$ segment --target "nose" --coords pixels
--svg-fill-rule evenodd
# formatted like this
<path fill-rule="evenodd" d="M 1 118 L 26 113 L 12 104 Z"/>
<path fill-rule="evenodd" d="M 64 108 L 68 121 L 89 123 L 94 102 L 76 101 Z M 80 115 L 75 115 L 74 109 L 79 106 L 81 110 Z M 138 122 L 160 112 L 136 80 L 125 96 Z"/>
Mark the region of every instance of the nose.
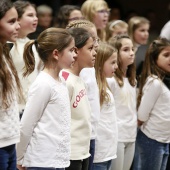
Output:
<path fill-rule="evenodd" d="M 18 21 L 16 23 L 16 30 L 19 30 L 21 27 Z"/>
<path fill-rule="evenodd" d="M 77 58 L 77 54 L 75 50 L 73 52 L 73 58 Z"/>
<path fill-rule="evenodd" d="M 94 46 L 93 52 L 93 56 L 96 57 L 97 52 L 96 52 L 95 48 L 96 49 Z"/>

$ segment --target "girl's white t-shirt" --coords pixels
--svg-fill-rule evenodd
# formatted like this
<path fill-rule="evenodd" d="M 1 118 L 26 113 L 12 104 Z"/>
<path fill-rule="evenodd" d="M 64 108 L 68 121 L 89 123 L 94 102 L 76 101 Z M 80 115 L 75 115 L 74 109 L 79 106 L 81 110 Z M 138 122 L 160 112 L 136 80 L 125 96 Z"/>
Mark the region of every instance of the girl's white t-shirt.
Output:
<path fill-rule="evenodd" d="M 137 119 L 136 100 L 136 87 L 131 86 L 128 80 L 128 78 L 123 78 L 124 85 L 121 88 L 118 84 L 115 78 L 114 77 L 112 78 L 108 78 L 107 80 L 110 88 L 113 94 L 113 96 L 115 100 L 116 109 L 118 128 L 118 141 L 121 142 L 133 142 L 136 140 L 137 128 Z"/>
<path fill-rule="evenodd" d="M 107 89 L 107 93 L 109 94 L 110 98 L 110 102 L 108 103 L 105 102 L 101 107 L 100 118 L 99 123 L 97 129 L 97 135 L 95 141 L 95 148 L 94 163 L 104 162 L 109 160 L 114 159 L 117 157 L 117 139 L 118 135 L 117 124 L 116 115 L 115 104 L 113 96 L 110 90 Z"/>

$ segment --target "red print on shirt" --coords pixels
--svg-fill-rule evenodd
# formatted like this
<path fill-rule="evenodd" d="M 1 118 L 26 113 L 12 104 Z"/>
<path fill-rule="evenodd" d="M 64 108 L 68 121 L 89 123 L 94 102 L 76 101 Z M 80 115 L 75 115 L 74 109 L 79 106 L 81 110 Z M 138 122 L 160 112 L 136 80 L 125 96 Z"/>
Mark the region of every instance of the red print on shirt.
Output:
<path fill-rule="evenodd" d="M 80 94 L 76 95 L 76 98 L 74 102 L 73 103 L 73 108 L 76 108 L 81 100 L 86 94 L 86 90 L 84 89 L 83 89 L 78 93 Z"/>

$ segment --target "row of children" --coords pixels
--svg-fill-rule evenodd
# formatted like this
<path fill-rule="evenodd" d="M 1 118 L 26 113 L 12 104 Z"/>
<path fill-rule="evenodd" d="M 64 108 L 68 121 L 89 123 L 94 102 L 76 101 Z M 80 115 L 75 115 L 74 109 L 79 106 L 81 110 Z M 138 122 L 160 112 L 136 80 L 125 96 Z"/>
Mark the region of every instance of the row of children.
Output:
<path fill-rule="evenodd" d="M 70 23 L 66 29 L 50 28 L 41 33 L 37 40 L 31 41 L 26 45 L 24 55 L 25 69 L 24 76 L 28 75 L 33 72 L 35 66 L 38 62 L 35 59 L 36 52 L 31 50 L 34 45 L 43 63 L 43 69 L 38 76 L 30 88 L 26 107 L 24 107 L 24 114 L 21 120 L 21 138 L 20 142 L 17 146 L 17 160 L 19 169 L 37 169 L 41 167 L 49 169 L 69 169 L 78 170 L 91 168 L 96 170 L 103 169 L 109 170 L 112 160 L 112 169 L 129 169 L 133 159 L 135 145 L 137 125 L 136 104 L 136 86 L 134 60 L 135 56 L 133 41 L 126 35 L 118 36 L 112 39 L 109 44 L 103 43 L 98 44 L 97 32 L 95 26 L 89 21 L 84 20 Z M 145 60 L 145 68 L 142 74 L 141 85 L 139 92 L 138 103 L 138 118 L 142 129 L 138 133 L 139 138 L 147 137 L 148 143 L 152 145 L 148 150 L 144 149 L 146 140 L 139 140 L 137 137 L 137 145 L 142 156 L 138 164 L 144 169 L 151 169 L 155 157 L 155 168 L 160 169 L 166 166 L 167 156 L 160 158 L 161 156 L 150 154 L 155 151 L 154 144 L 160 145 L 160 155 L 167 155 L 167 148 L 170 136 L 169 133 L 169 119 L 168 115 L 170 94 L 169 89 L 169 81 L 168 76 L 170 72 L 170 44 L 166 39 L 155 40 L 150 46 Z M 20 92 L 20 86 L 17 74 L 6 45 L 6 41 L 16 41 L 17 35 L 20 27 L 17 21 L 17 12 L 11 4 L 5 1 L 1 1 L 2 12 L 0 20 L 2 52 L 1 61 L 1 85 L 1 121 L 2 133 L 0 149 L 0 164 L 3 169 L 8 169 L 11 165 L 11 169 L 15 169 L 15 145 L 19 140 L 18 112 L 17 107 L 16 92 Z M 89 158 L 89 148 L 92 156 Z M 70 137 L 70 128 L 71 130 L 71 140 Z M 160 93 L 155 96 L 156 92 Z M 9 27 L 5 27 L 7 23 Z M 62 76 L 58 76 L 60 72 Z"/>

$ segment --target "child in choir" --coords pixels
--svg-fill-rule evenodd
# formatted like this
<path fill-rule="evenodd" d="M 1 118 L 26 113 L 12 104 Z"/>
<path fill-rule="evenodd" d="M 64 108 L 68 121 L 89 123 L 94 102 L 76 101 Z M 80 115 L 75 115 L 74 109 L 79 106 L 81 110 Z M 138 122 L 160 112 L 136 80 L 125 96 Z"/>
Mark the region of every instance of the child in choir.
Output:
<path fill-rule="evenodd" d="M 141 169 L 142 170 L 150 169 L 155 170 L 165 170 L 169 154 L 170 132 L 170 71 L 170 42 L 166 39 L 156 39 L 151 43 L 149 48 L 148 48 L 144 63 L 145 67 L 143 68 L 141 80 L 139 88 L 139 93 L 137 102 L 138 116 L 138 123 L 141 129 L 138 131 L 136 144 L 138 148 L 139 153 L 138 153 L 141 159 L 141 163 L 137 162 L 137 166 L 140 163 Z M 139 167 L 134 167 L 135 170 Z"/>
<path fill-rule="evenodd" d="M 96 77 L 97 83 L 99 88 L 100 104 L 100 116 L 99 123 L 97 127 L 96 144 L 95 154 L 94 157 L 93 170 L 108 170 L 110 169 L 111 161 L 116 158 L 117 148 L 117 137 L 118 133 L 117 128 L 117 124 L 116 115 L 115 104 L 113 96 L 107 82 L 106 78 L 111 78 L 114 74 L 117 68 L 117 50 L 113 47 L 105 43 L 101 43 L 98 48 L 95 65 Z"/>
<path fill-rule="evenodd" d="M 5 170 L 12 169 L 16 169 L 16 152 L 15 145 L 19 142 L 20 138 L 19 117 L 19 113 L 17 101 L 18 97 L 21 99 L 22 95 L 21 87 L 17 73 L 17 72 L 12 61 L 9 53 L 9 49 L 6 43 L 7 41 L 14 42 L 16 41 L 18 36 L 18 32 L 20 28 L 18 21 L 17 23 L 18 16 L 17 12 L 15 8 L 12 3 L 8 0 L 1 0 L 0 3 L 0 169 Z"/>
<path fill-rule="evenodd" d="M 95 53 L 94 41 L 92 36 L 86 29 L 80 28 L 70 28 L 69 31 L 74 38 L 75 42 L 77 57 L 76 61 L 72 64 L 72 68 L 65 70 L 62 71 L 62 75 L 66 81 L 67 86 L 68 88 L 71 106 L 71 158 L 70 156 L 71 163 L 70 167 L 67 168 L 67 170 L 88 170 L 88 165 L 90 154 L 89 152 L 90 146 L 91 130 L 92 132 L 91 125 L 91 110 L 86 91 L 85 84 L 81 78 L 80 77 L 80 73 L 83 68 L 91 68 L 94 66 L 96 51 Z"/>
<path fill-rule="evenodd" d="M 118 128 L 118 142 L 117 157 L 116 159 L 112 161 L 112 170 L 129 170 L 131 166 L 133 160 L 135 148 L 135 143 L 137 131 L 137 122 L 136 99 L 136 81 L 135 66 L 134 59 L 135 61 L 134 47 L 132 41 L 129 37 L 130 36 L 126 35 L 121 34 L 123 35 L 118 35 L 114 37 L 110 43 L 113 46 L 118 50 L 118 68 L 115 73 L 114 77 L 110 79 L 108 79 L 108 83 L 111 90 L 113 94 L 115 101 L 117 118 Z"/>
<path fill-rule="evenodd" d="M 71 67 L 72 63 L 75 61 L 76 55 L 74 51 L 75 49 L 75 43 L 73 38 L 67 30 L 58 28 L 48 28 L 40 34 L 37 40 L 33 40 L 28 42 L 25 47 L 24 56 L 25 65 L 24 76 L 30 75 L 33 71 L 35 66 L 35 61 L 34 54 L 32 50 L 32 46 L 35 45 L 37 51 L 43 62 L 44 68 L 39 74 L 36 79 L 31 86 L 28 95 L 28 99 L 21 122 L 21 140 L 17 147 L 17 162 L 19 170 L 23 170 L 27 167 L 27 170 L 37 170 L 41 169 L 52 170 L 54 169 L 59 170 L 64 170 L 64 168 L 69 166 L 70 162 L 70 126 L 71 116 L 69 97 L 67 88 L 64 80 L 59 77 L 59 73 L 61 69 Z"/>

